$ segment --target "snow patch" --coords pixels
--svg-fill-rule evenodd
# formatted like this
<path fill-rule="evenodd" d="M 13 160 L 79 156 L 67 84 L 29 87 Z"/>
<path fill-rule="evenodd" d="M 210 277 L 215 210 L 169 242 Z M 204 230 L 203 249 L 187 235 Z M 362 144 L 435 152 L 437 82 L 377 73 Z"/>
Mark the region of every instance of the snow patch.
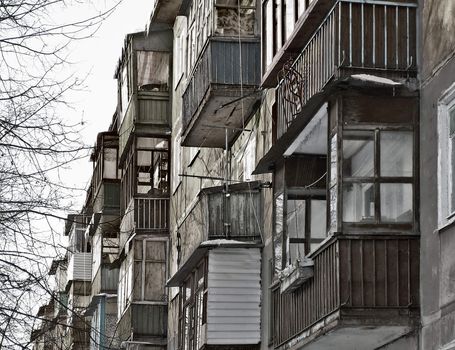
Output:
<path fill-rule="evenodd" d="M 200 246 L 204 246 L 223 245 L 234 245 L 243 244 L 241 245 L 250 244 L 256 244 L 253 242 L 249 242 L 233 240 L 223 239 L 218 239 L 214 240 L 211 240 L 205 241 L 200 244 Z"/>
<path fill-rule="evenodd" d="M 401 83 L 394 81 L 390 79 L 376 76 L 367 74 L 355 74 L 357 75 L 352 75 L 351 77 L 358 80 L 364 81 L 377 83 L 385 85 L 391 85 L 393 86 L 402 85 Z"/>

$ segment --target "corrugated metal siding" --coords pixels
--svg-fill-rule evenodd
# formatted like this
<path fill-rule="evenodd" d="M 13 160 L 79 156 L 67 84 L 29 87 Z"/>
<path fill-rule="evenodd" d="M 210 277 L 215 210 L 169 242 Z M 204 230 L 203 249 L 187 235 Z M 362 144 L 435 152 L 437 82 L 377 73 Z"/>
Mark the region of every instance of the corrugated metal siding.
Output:
<path fill-rule="evenodd" d="M 139 114 L 136 119 L 140 122 L 147 122 L 157 124 L 170 124 L 169 101 L 169 96 L 167 92 L 139 92 L 138 101 L 139 99 Z"/>
<path fill-rule="evenodd" d="M 211 67 L 211 82 L 218 84 L 232 84 L 259 85 L 260 81 L 260 65 L 257 60 L 260 56 L 260 45 L 259 41 L 242 41 L 240 45 L 238 41 L 218 41 L 212 40 L 211 45 L 212 64 Z M 240 69 L 242 69 L 242 74 L 240 77 Z"/>
<path fill-rule="evenodd" d="M 75 253 L 71 255 L 68 267 L 68 280 L 74 280 L 91 281 L 92 263 L 92 253 Z"/>
<path fill-rule="evenodd" d="M 222 344 L 226 345 L 239 344 L 256 344 L 260 342 L 260 312 L 261 290 L 260 282 L 261 262 L 260 250 L 256 248 L 218 248 L 210 251 L 209 256 L 208 279 L 207 320 L 207 344 Z"/>

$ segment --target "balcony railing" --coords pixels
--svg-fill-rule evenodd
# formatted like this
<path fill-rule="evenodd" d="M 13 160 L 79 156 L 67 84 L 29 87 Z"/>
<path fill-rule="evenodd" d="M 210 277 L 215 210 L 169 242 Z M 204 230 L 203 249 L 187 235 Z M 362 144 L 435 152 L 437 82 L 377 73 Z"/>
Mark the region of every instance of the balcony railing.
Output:
<path fill-rule="evenodd" d="M 144 230 L 156 233 L 167 233 L 169 228 L 168 218 L 169 216 L 169 198 L 163 197 L 135 197 L 129 204 L 122 219 L 120 227 L 120 238 L 119 247 L 121 249 L 132 231 L 135 230 Z"/>
<path fill-rule="evenodd" d="M 241 128 L 256 98 L 255 94 L 260 80 L 260 66 L 257 61 L 260 54 L 260 44 L 257 38 L 248 38 L 241 41 L 217 37 L 209 40 L 201 54 L 189 78 L 187 87 L 183 95 L 183 117 L 184 145 L 204 145 L 204 147 L 224 147 L 225 137 L 224 127 L 229 126 L 229 139 L 234 137 L 233 129 Z M 202 142 L 203 137 L 206 141 Z"/>
<path fill-rule="evenodd" d="M 310 39 L 293 63 L 285 66 L 283 70 L 283 76 L 277 88 L 278 112 L 277 132 L 278 137 L 282 136 L 310 98 L 322 90 L 327 83 L 334 77 L 340 77 L 352 74 L 365 73 L 389 77 L 406 77 L 410 75 L 415 75 L 416 65 L 416 4 L 380 1 L 362 2 L 351 0 L 337 0 L 335 4 L 325 19 Z"/>
<path fill-rule="evenodd" d="M 312 256 L 314 263 L 314 277 L 292 293 L 281 295 L 279 285 L 276 285 L 272 292 L 274 343 L 275 348 L 298 336 L 340 309 L 347 318 L 350 310 L 356 313 L 355 319 L 350 321 L 350 327 L 355 327 L 355 323 L 363 319 L 374 318 L 380 312 L 395 310 L 407 310 L 418 307 L 419 299 L 418 293 L 419 277 L 419 238 L 386 238 L 367 237 L 356 239 L 342 238 L 334 239 Z M 394 318 L 387 319 L 387 326 L 393 326 Z M 405 311 L 404 317 L 410 317 Z M 362 316 L 358 315 L 363 312 Z"/>

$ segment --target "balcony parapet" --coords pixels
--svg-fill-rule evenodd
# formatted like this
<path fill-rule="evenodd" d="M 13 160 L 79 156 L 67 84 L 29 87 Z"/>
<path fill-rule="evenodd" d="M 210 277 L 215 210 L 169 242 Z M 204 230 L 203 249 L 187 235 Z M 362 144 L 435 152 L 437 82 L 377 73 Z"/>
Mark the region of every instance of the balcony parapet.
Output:
<path fill-rule="evenodd" d="M 183 96 L 183 139 L 182 144 L 186 146 L 215 147 L 225 147 L 225 128 L 228 129 L 228 142 L 231 142 L 240 131 L 250 114 L 254 104 L 259 96 L 257 92 L 260 80 L 260 66 L 257 61 L 260 54 L 260 43 L 258 38 L 243 38 L 240 43 L 238 39 L 218 37 L 212 37 L 208 41 L 195 66 Z"/>
<path fill-rule="evenodd" d="M 419 303 L 418 287 L 419 283 L 419 238 L 415 236 L 388 236 L 382 237 L 361 235 L 361 237 L 335 236 L 329 239 L 309 256 L 314 262 L 314 276 L 293 292 L 284 294 L 280 292 L 280 282 L 272 286 L 272 296 L 274 327 L 274 347 L 279 348 L 291 341 L 303 344 L 312 341 L 317 342 L 318 336 L 329 329 L 335 340 L 337 330 L 343 333 L 343 328 L 361 328 L 367 326 L 376 326 L 368 332 L 372 346 L 367 348 L 375 348 L 380 346 L 386 333 L 381 333 L 386 328 L 387 336 L 395 337 L 402 334 L 417 324 Z M 330 342 L 330 335 L 326 335 L 325 340 Z M 354 337 L 357 332 L 352 332 Z"/>

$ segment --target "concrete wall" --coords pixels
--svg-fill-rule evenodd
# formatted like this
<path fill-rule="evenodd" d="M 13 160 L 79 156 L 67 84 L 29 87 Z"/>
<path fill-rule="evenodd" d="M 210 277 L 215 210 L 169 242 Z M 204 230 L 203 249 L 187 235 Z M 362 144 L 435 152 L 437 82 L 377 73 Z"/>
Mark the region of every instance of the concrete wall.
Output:
<path fill-rule="evenodd" d="M 453 291 L 453 281 L 452 277 L 455 270 L 455 255 L 451 247 L 455 247 L 455 229 L 453 225 L 443 230 L 438 230 L 438 185 L 437 181 L 438 127 L 437 123 L 438 111 L 438 101 L 442 93 L 455 82 L 455 38 L 453 34 L 455 29 L 455 2 L 450 0 L 426 0 L 420 2 L 421 16 L 421 46 L 422 50 L 421 63 L 421 104 L 420 135 L 420 170 L 421 192 L 420 196 L 421 252 L 421 301 L 422 329 L 420 343 L 420 349 L 425 350 L 440 349 L 455 338 L 455 296 Z M 448 286 L 446 282 L 452 283 Z"/>
<path fill-rule="evenodd" d="M 198 194 L 202 188 L 221 185 L 223 181 L 208 179 L 202 179 L 191 177 L 180 177 L 171 183 L 170 225 L 171 241 L 169 275 L 170 278 L 188 258 L 204 238 L 202 230 L 202 209 L 198 202 Z M 180 147 L 179 139 L 182 131 L 182 97 L 187 81 L 187 72 L 183 72 L 183 76 L 179 77 L 174 76 L 172 103 L 172 152 L 171 177 L 180 174 L 188 174 L 212 177 L 224 177 L 226 157 L 222 149 Z M 274 94 L 265 92 L 262 106 L 244 128 L 252 131 L 244 131 L 233 144 L 228 155 L 229 178 L 243 181 L 245 172 L 243 160 L 243 155 L 249 143 L 255 142 L 254 151 L 255 164 L 271 148 L 272 132 L 272 124 L 271 111 Z M 177 344 L 178 321 L 178 298 L 174 298 L 178 292 L 178 288 L 171 288 L 169 293 L 170 311 L 168 337 L 169 349 L 174 349 Z M 264 224 L 263 241 L 267 244 L 271 242 L 272 212 L 272 192 L 268 189 L 264 189 L 264 206 L 263 210 Z M 185 30 L 186 20 L 182 17 L 178 17 L 174 25 L 174 71 L 179 62 L 178 47 L 176 43 L 180 36 L 186 36 Z M 271 174 L 254 176 L 250 180 L 258 180 L 271 181 Z M 264 302 L 267 306 L 268 285 L 262 285 Z M 182 245 L 178 262 L 177 240 Z M 267 268 L 267 263 L 263 263 L 263 268 Z M 267 273 L 263 269 L 262 274 Z"/>

